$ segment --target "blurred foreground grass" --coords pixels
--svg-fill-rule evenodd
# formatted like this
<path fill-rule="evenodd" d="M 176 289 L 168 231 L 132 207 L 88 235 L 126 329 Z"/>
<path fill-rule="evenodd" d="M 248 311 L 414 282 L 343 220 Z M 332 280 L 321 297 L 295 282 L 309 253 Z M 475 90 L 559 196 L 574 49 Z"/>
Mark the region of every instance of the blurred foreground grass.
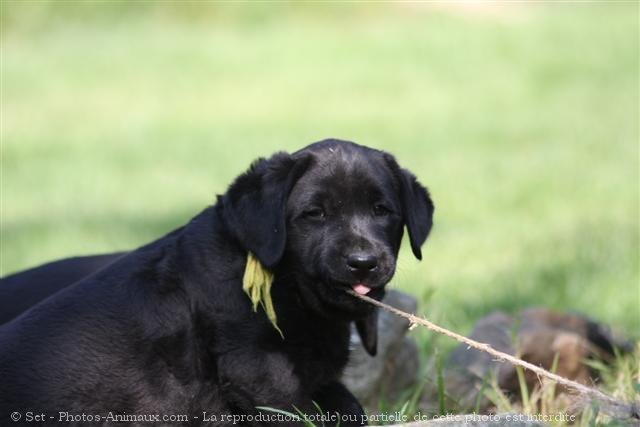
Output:
<path fill-rule="evenodd" d="M 639 251 L 638 52 L 638 4 L 628 3 L 582 3 L 515 5 L 468 11 L 415 4 L 245 5 L 202 3 L 181 8 L 161 3 L 90 3 L 2 2 L 2 154 L 0 275 L 58 257 L 134 248 L 182 224 L 208 204 L 256 157 L 298 148 L 324 137 L 341 137 L 392 152 L 429 187 L 437 206 L 436 225 L 419 264 L 403 249 L 394 285 L 423 299 L 421 309 L 430 319 L 464 333 L 478 317 L 498 308 L 511 311 L 533 304 L 580 311 L 637 336 L 640 329 Z"/>

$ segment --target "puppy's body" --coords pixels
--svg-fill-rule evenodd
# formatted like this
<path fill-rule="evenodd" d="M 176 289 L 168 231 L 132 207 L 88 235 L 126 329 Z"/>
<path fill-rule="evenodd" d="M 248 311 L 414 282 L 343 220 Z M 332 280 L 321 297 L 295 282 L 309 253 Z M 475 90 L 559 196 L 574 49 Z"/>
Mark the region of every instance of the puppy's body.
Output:
<path fill-rule="evenodd" d="M 291 156 L 282 154 L 259 162 L 237 180 L 215 206 L 206 209 L 185 226 L 156 241 L 122 257 L 100 271 L 64 289 L 0 328 L 0 417 L 16 411 L 107 413 L 216 415 L 211 424 L 224 425 L 223 414 L 257 415 L 257 405 L 315 413 L 314 400 L 323 410 L 352 416 L 340 425 L 361 424 L 362 407 L 337 380 L 348 358 L 350 321 L 357 321 L 365 342 L 375 348 L 375 325 L 372 308 L 343 292 L 355 285 L 370 289 L 373 297 L 383 297 L 383 287 L 393 274 L 404 222 L 407 226 L 415 253 L 429 232 L 432 208 L 425 190 L 382 153 L 337 140 L 318 144 Z M 275 273 L 272 295 L 283 340 L 261 309 L 255 312 L 241 286 L 248 251 Z M 422 189 L 421 201 L 427 210 L 418 214 L 407 209 L 419 209 L 406 193 Z M 382 177 L 369 166 L 368 161 L 388 168 Z M 429 224 L 423 228 L 411 223 L 413 213 Z"/>

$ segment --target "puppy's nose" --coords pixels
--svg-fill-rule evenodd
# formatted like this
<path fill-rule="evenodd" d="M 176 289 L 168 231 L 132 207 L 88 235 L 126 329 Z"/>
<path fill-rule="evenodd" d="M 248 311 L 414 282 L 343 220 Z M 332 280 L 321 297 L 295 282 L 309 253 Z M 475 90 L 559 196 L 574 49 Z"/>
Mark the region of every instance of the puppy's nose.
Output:
<path fill-rule="evenodd" d="M 367 273 L 373 270 L 377 267 L 377 259 L 374 255 L 365 253 L 355 253 L 347 256 L 347 265 L 350 270 L 355 273 Z"/>

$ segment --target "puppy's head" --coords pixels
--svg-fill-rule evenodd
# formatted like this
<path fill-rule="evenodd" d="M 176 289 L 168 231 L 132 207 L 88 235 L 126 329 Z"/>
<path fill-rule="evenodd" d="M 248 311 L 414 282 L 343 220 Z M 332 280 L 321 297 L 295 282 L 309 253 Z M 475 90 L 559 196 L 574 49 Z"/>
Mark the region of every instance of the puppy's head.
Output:
<path fill-rule="evenodd" d="M 408 171 L 401 169 L 390 154 L 343 141 L 327 140 L 311 145 L 291 155 L 278 154 L 267 160 L 260 160 L 233 184 L 223 199 L 225 219 L 230 229 L 246 250 L 254 253 L 264 266 L 275 271 L 277 276 L 293 277 L 302 300 L 311 309 L 324 316 L 355 321 L 365 346 L 370 353 L 376 353 L 376 317 L 373 307 L 344 292 L 350 289 L 377 299 L 384 297 L 384 288 L 393 276 L 404 227 L 407 228 L 412 249 L 417 258 L 421 258 L 420 248 L 430 232 L 434 207 L 427 192 Z"/>

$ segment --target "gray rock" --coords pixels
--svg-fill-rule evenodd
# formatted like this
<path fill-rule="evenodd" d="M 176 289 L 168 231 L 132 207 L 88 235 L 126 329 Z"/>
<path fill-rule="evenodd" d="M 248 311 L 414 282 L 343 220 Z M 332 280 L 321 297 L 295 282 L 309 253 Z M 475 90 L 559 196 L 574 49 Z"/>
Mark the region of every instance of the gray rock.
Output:
<path fill-rule="evenodd" d="M 493 356 L 487 353 L 472 349 L 467 346 L 461 344 L 454 349 L 448 359 L 444 376 L 447 395 L 454 400 L 447 399 L 447 408 L 456 407 L 463 410 L 470 410 L 478 403 L 481 412 L 485 412 L 490 405 L 490 401 L 485 396 L 480 396 L 480 402 L 477 402 L 478 393 L 482 386 L 483 381 L 488 381 L 488 377 L 495 371 L 496 375 L 500 369 L 511 369 L 512 365 L 495 362 Z M 510 333 L 513 322 L 512 317 L 502 312 L 495 312 L 477 321 L 470 338 L 488 343 L 496 350 L 513 354 L 512 341 Z M 434 390 L 426 400 L 435 402 L 436 391 Z"/>
<path fill-rule="evenodd" d="M 388 359 L 383 376 L 381 391 L 393 401 L 404 392 L 410 389 L 416 382 L 419 365 L 419 354 L 417 345 L 413 337 L 405 336 L 398 346 L 394 354 Z"/>
<path fill-rule="evenodd" d="M 409 325 L 407 320 L 380 309 L 378 320 L 378 351 L 376 356 L 372 357 L 366 353 L 354 328 L 352 330 L 351 340 L 352 348 L 350 361 L 346 368 L 342 380 L 347 387 L 366 407 L 375 407 L 381 396 L 387 401 L 393 401 L 399 393 L 409 388 L 415 383 L 419 362 L 417 346 L 413 338 L 405 336 Z M 411 296 L 395 290 L 390 290 L 383 301 L 392 306 L 411 313 L 417 309 L 417 300 Z"/>

